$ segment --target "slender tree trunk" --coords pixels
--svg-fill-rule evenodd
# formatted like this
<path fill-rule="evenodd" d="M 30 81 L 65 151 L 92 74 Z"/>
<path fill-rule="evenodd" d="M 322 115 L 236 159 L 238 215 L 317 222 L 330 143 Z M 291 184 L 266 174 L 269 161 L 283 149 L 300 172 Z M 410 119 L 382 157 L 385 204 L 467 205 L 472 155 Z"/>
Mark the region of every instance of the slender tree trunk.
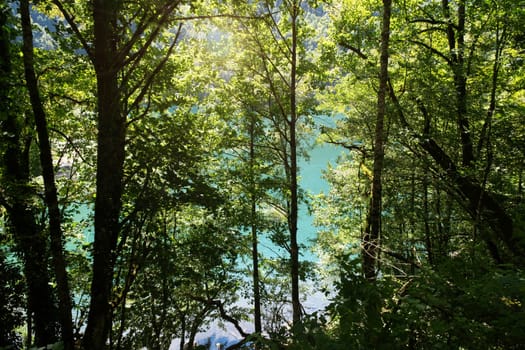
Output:
<path fill-rule="evenodd" d="M 17 109 L 16 102 L 11 99 L 13 85 L 9 82 L 12 71 L 10 51 L 10 43 L 7 31 L 7 12 L 0 10 L 0 112 L 2 116 L 0 135 L 3 145 L 1 180 L 2 184 L 2 204 L 5 208 L 7 213 L 7 223 L 6 228 L 12 232 L 18 252 L 22 255 L 24 272 L 27 289 L 28 340 L 30 344 L 33 330 L 35 335 L 34 343 L 29 345 L 43 346 L 54 343 L 58 340 L 58 332 L 56 316 L 56 308 L 53 297 L 48 269 L 48 255 L 45 238 L 42 233 L 42 229 L 36 220 L 37 211 L 31 205 L 36 195 L 34 190 L 29 183 L 29 148 L 32 141 L 30 137 L 22 139 L 22 123 L 17 117 Z"/>
<path fill-rule="evenodd" d="M 457 123 L 460 135 L 462 150 L 462 161 L 464 166 L 470 166 L 474 160 L 473 144 L 471 138 L 469 121 L 467 115 L 467 73 L 465 65 L 464 53 L 465 47 L 464 39 L 465 33 L 466 7 L 464 0 L 458 1 L 458 8 L 457 13 L 458 21 L 455 25 L 451 16 L 449 0 L 442 0 L 443 13 L 447 23 L 447 37 L 449 46 L 450 60 L 451 66 L 453 71 L 456 94 L 456 103 Z"/>
<path fill-rule="evenodd" d="M 386 113 L 386 98 L 388 91 L 388 70 L 390 27 L 391 0 L 383 0 L 383 14 L 381 36 L 379 86 L 377 101 L 377 112 L 374 141 L 374 158 L 371 201 L 367 224 L 363 238 L 362 252 L 363 258 L 363 272 L 366 279 L 372 283 L 376 282 L 378 267 L 378 260 L 380 240 L 381 226 L 382 192 L 382 176 L 384 156 L 385 135 L 384 130 L 384 121 Z M 380 341 L 378 332 L 381 328 L 381 319 L 379 307 L 380 299 L 375 290 L 372 290 L 365 303 L 366 318 L 365 322 L 366 326 L 366 334 L 367 342 L 370 347 L 376 347 Z"/>
<path fill-rule="evenodd" d="M 253 279 L 254 301 L 254 329 L 256 333 L 262 333 L 261 308 L 260 283 L 258 253 L 258 244 L 257 225 L 252 221 L 251 233 L 252 239 L 252 250 L 253 272 Z M 256 219 L 256 207 L 254 198 L 252 198 L 251 210 L 252 214 L 252 220 Z"/>
<path fill-rule="evenodd" d="M 257 222 L 257 193 L 255 167 L 255 117 L 252 113 L 250 123 L 250 172 L 251 190 L 250 188 L 251 196 L 251 228 L 252 250 L 253 276 L 254 310 L 254 327 L 255 333 L 262 334 L 261 309 L 260 284 L 258 247 Z"/>
<path fill-rule="evenodd" d="M 299 323 L 301 318 L 301 307 L 299 289 L 299 249 L 297 240 L 298 206 L 298 186 L 297 179 L 298 175 L 297 160 L 297 143 L 296 138 L 297 110 L 296 94 L 297 62 L 297 19 L 299 10 L 299 6 L 297 2 L 293 1 L 291 12 L 292 28 L 291 62 L 290 83 L 290 119 L 289 123 L 290 135 L 290 193 L 291 191 L 289 220 L 290 240 L 291 276 L 292 298 L 293 324 Z"/>
<path fill-rule="evenodd" d="M 376 280 L 377 270 L 377 262 L 381 224 L 382 180 L 382 175 L 384 156 L 384 146 L 385 142 L 384 127 L 384 120 L 386 113 L 386 97 L 388 89 L 388 61 L 389 57 L 388 52 L 389 47 L 390 27 L 391 0 L 383 0 L 383 18 L 381 36 L 381 48 L 378 99 L 377 102 L 377 114 L 375 130 L 374 153 L 373 178 L 372 183 L 372 195 L 368 220 L 363 240 L 363 271 L 366 278 L 371 281 Z"/>
<path fill-rule="evenodd" d="M 61 227 L 61 218 L 55 181 L 51 148 L 48 132 L 46 115 L 42 103 L 39 92 L 36 75 L 34 70 L 33 47 L 33 41 L 29 5 L 29 0 L 20 0 L 20 8 L 23 37 L 23 56 L 26 84 L 29 94 L 39 141 L 40 157 L 44 181 L 45 193 L 45 200 L 48 208 L 51 243 L 51 249 L 58 293 L 61 330 L 65 350 L 72 350 L 74 345 L 72 319 L 71 300 L 63 248 L 63 237 Z"/>
<path fill-rule="evenodd" d="M 180 311 L 181 313 L 179 318 L 181 326 L 180 327 L 180 341 L 179 348 L 182 350 L 186 350 L 184 347 L 186 343 L 185 341 L 186 329 L 186 315 Z"/>
<path fill-rule="evenodd" d="M 126 126 L 124 117 L 121 112 L 121 101 L 118 80 L 118 63 L 113 61 L 117 56 L 116 39 L 117 35 L 116 30 L 119 0 L 93 0 L 94 38 L 94 62 L 97 81 L 98 132 L 97 143 L 97 161 L 95 215 L 95 233 L 93 251 L 93 275 L 91 285 L 91 299 L 87 325 L 83 343 L 86 350 L 96 350 L 104 348 L 108 337 L 111 324 L 112 311 L 110 303 L 115 259 L 114 254 L 119 232 L 119 219 L 121 206 L 122 183 Z"/>
<path fill-rule="evenodd" d="M 492 71 L 492 77 L 490 95 L 489 106 L 487 110 L 486 118 L 482 127 L 477 148 L 477 154 L 480 158 L 484 146 L 487 150 L 487 153 L 491 154 L 490 144 L 492 121 L 496 109 L 497 101 L 497 91 L 498 87 L 499 73 L 501 66 L 501 55 L 505 47 L 506 37 L 506 26 L 502 30 L 498 25 L 496 33 L 496 37 L 495 56 Z"/>
<path fill-rule="evenodd" d="M 430 212 L 429 203 L 429 199 L 428 192 L 429 190 L 428 169 L 425 169 L 425 172 L 423 176 L 422 190 L 423 192 L 423 217 L 425 236 L 425 243 L 427 254 L 428 260 L 430 265 L 434 265 L 434 244 L 431 236 L 431 232 L 429 216 L 429 210 Z"/>
<path fill-rule="evenodd" d="M 391 0 L 383 0 L 383 14 L 381 36 L 379 86 L 377 98 L 377 113 L 375 129 L 374 152 L 374 157 L 371 205 L 363 240 L 363 272 L 366 279 L 371 283 L 375 283 L 377 276 L 381 226 L 382 192 L 382 176 L 384 156 L 385 135 L 384 128 L 384 121 L 386 113 L 386 98 L 388 91 L 388 71 L 390 28 L 391 4 Z M 365 323 L 367 344 L 372 348 L 376 348 L 380 341 L 380 333 L 382 326 L 380 311 L 380 297 L 376 290 L 372 289 L 370 294 L 365 301 L 365 308 L 366 316 Z"/>

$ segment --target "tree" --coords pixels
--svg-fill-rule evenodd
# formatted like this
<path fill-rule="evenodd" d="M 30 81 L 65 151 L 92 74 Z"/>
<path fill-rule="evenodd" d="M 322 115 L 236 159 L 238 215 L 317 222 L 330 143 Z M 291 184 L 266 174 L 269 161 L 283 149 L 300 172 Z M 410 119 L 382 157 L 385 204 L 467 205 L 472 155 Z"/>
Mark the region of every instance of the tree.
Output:
<path fill-rule="evenodd" d="M 414 131 L 414 136 L 419 142 L 420 147 L 433 159 L 435 163 L 454 185 L 453 189 L 460 192 L 464 199 L 463 204 L 474 222 L 484 222 L 491 232 L 482 229 L 479 236 L 484 240 L 494 260 L 501 262 L 510 260 L 521 265 L 522 247 L 520 230 L 514 227 L 512 216 L 503 204 L 511 198 L 500 197 L 486 188 L 488 182 L 494 154 L 488 134 L 492 121 L 492 117 L 497 101 L 499 67 L 506 42 L 506 29 L 502 22 L 502 18 L 513 18 L 509 12 L 502 13 L 497 5 L 486 7 L 491 10 L 485 19 L 490 26 L 482 25 L 473 13 L 467 17 L 466 7 L 474 5 L 468 2 L 462 2 L 453 7 L 446 0 L 441 7 L 443 19 L 435 18 L 418 19 L 413 21 L 415 26 L 429 26 L 424 30 L 415 29 L 420 36 L 427 32 L 427 39 L 419 38 L 412 40 L 417 48 L 428 54 L 439 63 L 444 71 L 435 71 L 443 86 L 457 104 L 454 113 L 461 149 L 461 162 L 456 160 L 456 154 L 447 149 L 450 141 L 440 137 L 447 134 L 431 122 L 437 115 L 444 116 L 436 120 L 448 120 L 448 110 L 439 105 L 440 111 L 436 110 L 436 105 L 425 96 L 417 96 L 416 108 L 425 121 L 423 131 L 415 131 L 406 117 L 396 92 L 391 91 L 392 98 L 397 107 L 400 122 L 404 127 Z M 487 85 L 491 88 L 486 92 L 489 97 L 487 111 L 482 113 L 484 107 L 474 104 L 470 98 L 484 90 Z M 492 71 L 484 87 L 476 84 L 486 62 Z M 481 46 L 489 43 L 494 56 L 487 60 L 480 60 Z M 441 72 L 449 71 L 453 78 L 453 86 L 448 85 L 447 79 L 441 76 Z M 441 29 L 446 33 L 446 38 L 439 35 Z M 472 39 L 466 40 L 466 33 L 471 33 Z M 473 145 L 478 138 L 478 152 Z M 510 255 L 502 254 L 501 249 L 509 251 Z M 483 126 L 477 129 L 472 126 L 479 123 Z M 488 147 L 486 152 L 482 152 L 483 147 Z M 484 114 L 486 118 L 476 118 Z"/>
<path fill-rule="evenodd" d="M 266 119 L 269 133 L 275 133 L 275 137 L 269 136 L 274 142 L 271 146 L 282 163 L 282 168 L 285 181 L 281 190 L 283 203 L 282 209 L 286 216 L 289 236 L 287 246 L 290 256 L 290 268 L 292 315 L 294 324 L 299 322 L 302 311 L 300 300 L 299 286 L 300 272 L 298 234 L 297 227 L 300 197 L 298 182 L 299 169 L 297 165 L 299 156 L 300 142 L 298 133 L 300 129 L 300 118 L 309 113 L 308 107 L 309 97 L 306 92 L 307 82 L 299 84 L 300 78 L 306 78 L 308 71 L 308 60 L 301 60 L 306 57 L 305 47 L 301 46 L 307 40 L 308 30 L 302 18 L 304 12 L 308 5 L 300 1 L 294 1 L 280 4 L 269 2 L 259 4 L 265 12 L 264 21 L 256 21 L 244 28 L 251 46 L 247 51 L 259 59 L 256 69 L 257 88 L 263 90 L 267 95 L 268 102 L 261 113 Z"/>
<path fill-rule="evenodd" d="M 272 206 L 271 192 L 278 191 L 283 180 L 279 172 L 275 170 L 280 165 L 280 160 L 268 142 L 268 128 L 264 119 L 266 107 L 265 102 L 266 96 L 253 82 L 250 72 L 254 69 L 251 58 L 239 50 L 237 56 L 229 59 L 235 60 L 237 69 L 232 72 L 234 76 L 223 86 L 224 104 L 230 104 L 225 114 L 236 116 L 230 120 L 232 129 L 236 131 L 235 135 L 229 137 L 234 140 L 232 148 L 226 151 L 233 155 L 226 154 L 223 168 L 227 169 L 228 178 L 233 180 L 235 190 L 232 194 L 231 202 L 236 208 L 239 226 L 249 234 L 251 242 L 251 269 L 248 269 L 252 279 L 253 312 L 254 332 L 261 334 L 263 330 L 263 318 L 261 305 L 265 302 L 262 293 L 265 277 L 260 267 L 261 261 L 264 257 L 259 250 L 259 244 L 262 240 L 267 241 L 267 237 L 272 231 L 273 220 L 279 221 L 283 219 L 271 218 Z"/>
<path fill-rule="evenodd" d="M 255 171 L 255 163 L 256 159 L 255 146 L 255 131 L 256 125 L 255 116 L 250 114 L 249 135 L 250 135 L 249 148 L 250 186 L 250 210 L 251 232 L 252 249 L 253 279 L 254 309 L 254 328 L 255 332 L 261 334 L 262 332 L 261 309 L 260 283 L 259 266 L 258 240 L 257 211 L 257 201 Z"/>
<path fill-rule="evenodd" d="M 123 175 L 127 127 L 129 122 L 126 118 L 130 111 L 139 106 L 151 85 L 155 75 L 162 67 L 166 58 L 161 58 L 153 69 L 146 74 L 146 78 L 138 82 L 134 80 L 134 75 L 141 67 L 140 62 L 164 29 L 179 4 L 173 3 L 149 4 L 151 7 L 134 4 L 125 5 L 117 1 L 105 1 L 93 0 L 92 5 L 92 28 L 92 33 L 82 33 L 72 14 L 73 8 L 67 8 L 58 0 L 54 2 L 61 11 L 92 61 L 97 81 L 97 139 L 96 192 L 94 226 L 95 236 L 93 250 L 93 276 L 91 286 L 91 300 L 87 325 L 83 343 L 85 348 L 99 349 L 103 347 L 107 339 L 111 325 L 111 312 L 110 303 L 116 250 L 120 234 L 121 199 L 123 188 Z M 166 46 L 164 54 L 169 55 L 177 42 L 176 38 Z M 89 46 L 86 34 L 93 38 L 93 46 Z"/>
<path fill-rule="evenodd" d="M 376 280 L 377 274 L 377 261 L 380 249 L 382 205 L 382 177 L 384 158 L 385 133 L 384 126 L 384 121 L 386 114 L 386 103 L 388 84 L 388 69 L 390 30 L 391 4 L 391 0 L 383 0 L 383 12 L 381 32 L 380 64 L 379 75 L 379 86 L 377 96 L 377 115 L 375 123 L 375 131 L 373 149 L 373 165 L 371 195 L 370 209 L 363 238 L 363 274 L 366 279 L 372 282 Z M 379 305 L 376 304 L 377 300 L 368 300 L 367 313 L 367 326 L 370 336 L 370 344 L 376 344 L 378 340 L 376 330 L 380 324 Z"/>
<path fill-rule="evenodd" d="M 63 238 L 61 224 L 61 215 L 59 207 L 57 191 L 55 183 L 55 176 L 46 116 L 41 99 L 34 67 L 33 52 L 33 40 L 30 15 L 29 0 L 20 0 L 20 6 L 21 19 L 23 38 L 23 47 L 22 47 L 26 85 L 29 93 L 38 139 L 40 158 L 44 181 L 45 199 L 49 215 L 49 221 L 51 241 L 51 251 L 53 258 L 53 263 L 58 289 L 59 308 L 62 340 L 65 350 L 73 350 L 73 329 L 71 315 L 71 300 L 63 248 Z"/>
<path fill-rule="evenodd" d="M 375 332 L 390 346 L 418 348 L 432 342 L 433 346 L 490 347 L 507 346 L 486 335 L 490 328 L 502 338 L 515 337 L 512 323 L 523 316 L 522 311 L 495 302 L 503 312 L 487 326 L 484 302 L 492 303 L 485 293 L 478 289 L 481 284 L 490 287 L 510 270 L 520 275 L 519 244 L 510 249 L 495 223 L 520 218 L 513 215 L 518 200 L 507 189 L 519 192 L 519 171 L 509 170 L 508 177 L 499 172 L 514 158 L 502 156 L 500 150 L 522 138 L 511 140 L 499 132 L 514 124 L 515 82 L 521 81 L 522 71 L 502 79 L 499 64 L 515 62 L 515 52 L 504 38 L 510 34 L 502 19 L 508 23 L 522 13 L 492 2 L 475 3 L 467 1 L 462 3 L 434 2 L 421 7 L 415 3 L 404 3 L 398 11 L 392 11 L 392 45 L 388 87 L 389 111 L 393 117 L 385 120 L 388 142 L 383 165 L 383 191 L 380 253 L 377 260 L 380 277 L 373 289 L 363 282 L 355 256 L 358 233 L 354 225 L 359 222 L 363 206 L 360 194 L 368 195 L 370 150 L 372 130 L 364 120 L 374 104 L 367 96 L 377 92 L 376 84 L 370 84 L 376 57 L 372 51 L 375 26 L 367 24 L 378 15 L 353 16 L 364 8 L 351 5 L 337 20 L 334 38 L 340 50 L 335 52 L 341 60 L 337 69 L 342 75 L 336 85 L 324 94 L 334 93 L 331 107 L 345 114 L 340 124 L 344 125 L 346 116 L 354 130 L 327 130 L 325 138 L 351 151 L 328 176 L 335 189 L 327 195 L 320 222 L 326 225 L 320 243 L 340 256 L 331 260 L 342 274 L 338 287 L 340 295 L 328 310 L 336 320 L 336 345 L 351 340 L 356 347 L 365 347 L 370 329 L 363 328 L 367 312 L 362 306 L 374 293 L 379 296 L 381 322 Z M 508 294 L 516 302 L 521 299 L 510 289 L 490 292 L 506 300 Z M 346 99 L 353 102 L 350 109 L 337 108 Z M 447 285 L 438 297 L 434 297 L 439 285 Z M 429 326 L 426 331 L 419 327 L 423 319 Z M 514 230 L 514 239 L 519 242 L 520 230 Z M 479 304 L 469 297 L 474 295 L 484 301 Z M 356 203 L 350 208 L 342 208 L 344 202 Z M 372 35 L 358 35 L 371 28 Z M 513 338 L 513 344 L 521 344 L 524 340 Z M 494 110 L 500 122 L 493 124 Z M 344 179 L 350 177 L 357 179 L 353 184 Z"/>
<path fill-rule="evenodd" d="M 220 169 L 220 158 L 231 131 L 221 119 L 223 108 L 213 103 L 217 97 L 214 92 L 220 74 L 212 69 L 212 62 L 217 65 L 217 60 L 206 61 L 214 54 L 220 59 L 221 42 L 204 40 L 200 35 L 201 24 L 187 25 L 185 41 L 179 44 L 178 54 L 168 58 L 165 64 L 166 74 L 158 75 L 148 96 L 148 104 L 133 112 L 129 117 L 134 121 L 129 128 L 127 149 L 130 155 L 125 163 L 126 185 L 123 200 L 121 238 L 117 249 L 119 253 L 115 270 L 114 297 L 112 302 L 114 327 L 110 339 L 110 346 L 130 348 L 145 346 L 149 348 L 166 348 L 174 337 L 180 337 L 182 342 L 192 344 L 198 331 L 209 322 L 211 317 L 223 317 L 231 323 L 230 311 L 237 291 L 235 256 L 246 247 L 231 218 L 237 216 L 230 201 L 230 194 L 225 183 L 231 181 Z M 141 118 L 144 112 L 146 108 L 151 118 Z M 173 82 L 171 74 L 177 74 L 178 79 Z M 197 96 L 193 91 L 208 91 Z"/>
<path fill-rule="evenodd" d="M 1 112 L 2 118 L 1 122 L 3 143 L 2 176 L 3 189 L 0 197 L 7 214 L 7 220 L 6 231 L 12 234 L 16 243 L 16 250 L 22 256 L 24 273 L 27 285 L 28 306 L 27 311 L 29 321 L 34 318 L 35 345 L 42 346 L 56 342 L 58 337 L 56 310 L 53 294 L 50 284 L 51 280 L 48 270 L 48 255 L 43 225 L 37 221 L 38 205 L 37 190 L 30 180 L 30 161 L 29 157 L 33 138 L 31 118 L 27 115 L 24 121 L 17 116 L 23 109 L 23 105 L 15 102 L 15 96 L 19 91 L 14 90 L 14 79 L 13 75 L 14 67 L 11 52 L 12 43 L 8 30 L 12 27 L 8 24 L 9 8 L 2 6 L 0 23 L 2 54 L 1 61 L 2 77 L 1 81 L 2 105 Z M 31 344 L 32 332 L 28 332 L 29 344 Z"/>
<path fill-rule="evenodd" d="M 363 268 L 365 277 L 370 280 L 375 280 L 377 272 L 376 267 L 381 228 L 382 176 L 384 157 L 384 147 L 385 141 L 384 121 L 386 113 L 386 103 L 388 84 L 388 68 L 390 25 L 391 1 L 385 0 L 383 3 L 383 14 L 381 34 L 381 40 L 379 82 L 377 109 L 377 115 L 375 127 L 372 182 L 370 211 L 363 239 Z"/>

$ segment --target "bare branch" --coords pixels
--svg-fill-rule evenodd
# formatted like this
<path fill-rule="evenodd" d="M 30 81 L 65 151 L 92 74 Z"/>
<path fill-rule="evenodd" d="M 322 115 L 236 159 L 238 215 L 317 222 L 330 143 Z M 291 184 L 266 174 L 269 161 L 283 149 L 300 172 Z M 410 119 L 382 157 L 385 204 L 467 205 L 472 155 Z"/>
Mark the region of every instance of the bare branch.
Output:
<path fill-rule="evenodd" d="M 138 20 L 139 24 L 132 36 L 124 46 L 120 49 L 119 58 L 115 61 L 118 62 L 129 53 L 134 44 L 138 41 L 140 37 L 144 32 L 147 27 L 153 20 L 153 16 L 148 19 L 145 13 L 139 21 Z M 140 55 L 141 51 L 147 45 L 145 44 L 139 51 L 132 56 L 122 62 L 122 66 L 125 66 L 128 62 L 136 59 Z M 147 42 L 148 43 L 150 39 L 153 40 L 155 36 L 151 35 Z M 159 29 L 160 25 L 156 28 Z M 154 31 L 155 35 L 157 33 Z"/>
<path fill-rule="evenodd" d="M 349 143 L 342 141 L 338 141 L 334 140 L 332 136 L 328 133 L 324 133 L 322 134 L 329 138 L 328 139 L 327 143 L 335 145 L 340 146 L 350 151 L 356 151 L 360 152 L 363 156 L 367 156 L 367 151 L 363 145 L 359 145 L 354 143 Z"/>
<path fill-rule="evenodd" d="M 55 98 L 67 100 L 74 103 L 79 104 L 84 104 L 88 103 L 88 101 L 87 99 L 83 100 L 79 100 L 73 97 L 67 95 L 59 94 L 52 92 L 50 92 L 49 95 L 51 98 Z"/>
<path fill-rule="evenodd" d="M 263 59 L 263 63 L 268 62 L 275 70 L 281 79 L 286 85 L 288 87 L 290 87 L 290 84 L 284 75 L 279 68 L 273 61 L 265 51 L 265 50 L 262 44 L 257 36 L 253 35 L 253 37 L 259 49 L 258 53 L 261 57 Z M 270 73 L 267 65 L 265 63 L 264 66 L 268 78 L 272 83 L 274 79 L 271 79 Z"/>

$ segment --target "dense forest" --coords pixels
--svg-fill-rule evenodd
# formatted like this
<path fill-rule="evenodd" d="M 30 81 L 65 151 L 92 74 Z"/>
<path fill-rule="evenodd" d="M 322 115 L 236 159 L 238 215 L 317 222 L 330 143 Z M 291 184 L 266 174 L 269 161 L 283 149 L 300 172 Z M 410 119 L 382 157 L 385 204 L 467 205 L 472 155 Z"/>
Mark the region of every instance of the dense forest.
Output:
<path fill-rule="evenodd" d="M 232 326 L 240 335 L 230 349 L 525 349 L 525 204 L 524 199 L 525 141 L 525 2 L 514 0 L 325 0 L 135 0 L 3 0 L 0 11 L 0 349 L 198 349 L 197 334 L 216 323 Z M 322 173 L 329 189 L 317 194 L 301 185 L 310 152 L 328 146 L 339 155 Z M 303 306 L 310 295 L 324 293 L 327 303 L 313 312 Z M 312 240 L 301 231 L 306 217 L 313 217 L 317 237 Z"/>

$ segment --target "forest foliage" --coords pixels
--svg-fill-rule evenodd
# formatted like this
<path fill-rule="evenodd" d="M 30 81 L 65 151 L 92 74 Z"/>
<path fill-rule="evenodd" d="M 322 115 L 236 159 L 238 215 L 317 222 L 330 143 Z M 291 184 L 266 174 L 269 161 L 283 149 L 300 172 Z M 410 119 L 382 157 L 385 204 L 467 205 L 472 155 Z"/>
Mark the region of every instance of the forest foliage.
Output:
<path fill-rule="evenodd" d="M 524 200 L 525 134 L 525 2 L 511 0 L 403 1 L 379 0 L 190 1 L 147 0 L 7 1 L 0 3 L 0 350 L 53 347 L 59 349 L 196 349 L 197 334 L 214 324 L 230 324 L 238 333 L 238 341 L 229 348 L 288 349 L 517 349 L 525 347 L 525 204 Z M 338 159 L 322 172 L 329 190 L 316 194 L 301 186 L 302 164 L 314 148 L 336 149 Z M 323 292 L 327 305 L 313 312 L 302 307 L 309 296 Z M 306 240 L 301 224 L 307 214 L 314 218 L 316 240 Z"/>

